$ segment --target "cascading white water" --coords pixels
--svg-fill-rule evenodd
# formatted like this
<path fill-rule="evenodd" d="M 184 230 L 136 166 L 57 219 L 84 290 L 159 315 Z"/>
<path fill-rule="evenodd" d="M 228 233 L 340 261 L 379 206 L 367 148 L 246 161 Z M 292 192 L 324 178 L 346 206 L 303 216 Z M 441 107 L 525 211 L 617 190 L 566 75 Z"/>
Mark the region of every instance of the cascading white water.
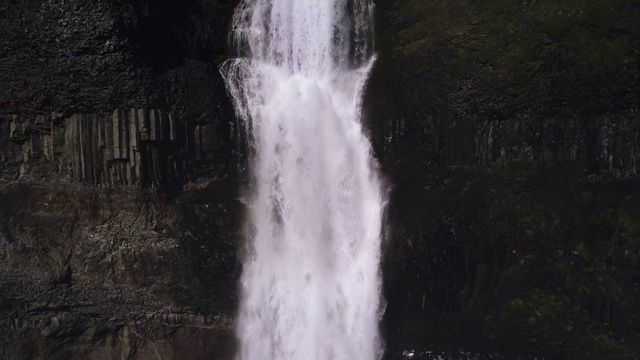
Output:
<path fill-rule="evenodd" d="M 373 62 L 371 40 L 372 0 L 244 0 L 234 14 L 231 38 L 241 57 L 224 63 L 221 70 L 234 101 L 238 116 L 244 120 L 252 141 L 254 190 L 250 203 L 249 238 L 241 283 L 241 299 L 237 328 L 239 344 L 238 358 L 243 360 L 296 359 L 306 360 L 377 359 L 382 354 L 378 326 L 381 300 L 379 270 L 381 225 L 384 197 L 369 142 L 364 135 L 360 121 L 362 91 Z"/>

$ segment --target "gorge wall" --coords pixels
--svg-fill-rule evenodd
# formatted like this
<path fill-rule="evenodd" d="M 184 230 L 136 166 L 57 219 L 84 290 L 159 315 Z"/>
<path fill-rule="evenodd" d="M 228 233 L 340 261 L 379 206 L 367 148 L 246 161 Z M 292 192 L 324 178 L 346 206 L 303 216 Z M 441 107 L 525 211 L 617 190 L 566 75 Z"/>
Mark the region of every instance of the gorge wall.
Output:
<path fill-rule="evenodd" d="M 424 344 L 448 349 L 453 341 L 485 353 L 500 350 L 508 354 L 537 354 L 551 358 L 632 358 L 638 354 L 639 315 L 640 185 L 638 175 L 640 136 L 638 57 L 638 3 L 626 1 L 601 2 L 595 1 L 441 1 L 378 1 L 377 46 L 380 56 L 369 87 L 367 111 L 377 155 L 393 189 L 388 213 L 389 229 L 384 273 L 388 303 L 385 318 L 390 347 L 419 349 Z"/>
<path fill-rule="evenodd" d="M 27 2 L 1 1 L 0 10 L 0 255 L 0 357 L 9 359 L 130 358 L 232 358 L 234 342 L 230 319 L 236 308 L 236 282 L 239 272 L 236 250 L 242 214 L 238 192 L 243 165 L 239 133 L 217 66 L 225 56 L 228 22 L 234 4 L 221 1 L 33 1 Z"/>
<path fill-rule="evenodd" d="M 640 214 L 638 74 L 638 5 L 632 1 L 535 2 L 378 0 L 377 4 L 376 45 L 379 57 L 368 87 L 364 109 L 375 152 L 391 188 L 384 253 L 385 314 L 383 326 L 388 358 L 399 358 L 406 349 L 458 350 L 556 358 L 634 358 L 640 350 Z M 100 0 L 89 3 L 75 0 L 18 2 L 0 1 L 0 335 L 0 354 L 6 358 L 231 358 L 233 351 L 232 319 L 237 305 L 236 283 L 240 270 L 237 247 L 244 215 L 240 192 L 246 183 L 244 134 L 236 121 L 217 66 L 227 55 L 226 38 L 234 1 L 215 0 L 163 1 Z"/>
<path fill-rule="evenodd" d="M 227 24 L 233 5 L 224 2 L 190 1 L 183 3 L 153 2 L 101 1 L 95 3 L 40 1 L 27 4 L 3 3 L 1 61 L 0 113 L 2 177 L 9 179 L 20 177 L 54 177 L 95 184 L 177 183 L 203 168 L 232 166 L 237 128 L 216 64 L 225 57 Z"/>
<path fill-rule="evenodd" d="M 58 178 L 86 184 L 124 185 L 145 184 L 178 184 L 185 181 L 188 174 L 199 168 L 210 169 L 225 163 L 224 142 L 229 140 L 229 136 L 215 127 L 220 124 L 217 117 L 210 121 L 186 121 L 178 118 L 172 113 L 159 109 L 135 109 L 117 110 L 110 114 L 74 114 L 67 118 L 61 118 L 54 115 L 19 116 L 14 115 L 0 123 L 4 127 L 2 133 L 8 135 L 3 140 L 3 177 L 9 179 L 32 178 Z M 226 135 L 223 140 L 219 135 Z"/>

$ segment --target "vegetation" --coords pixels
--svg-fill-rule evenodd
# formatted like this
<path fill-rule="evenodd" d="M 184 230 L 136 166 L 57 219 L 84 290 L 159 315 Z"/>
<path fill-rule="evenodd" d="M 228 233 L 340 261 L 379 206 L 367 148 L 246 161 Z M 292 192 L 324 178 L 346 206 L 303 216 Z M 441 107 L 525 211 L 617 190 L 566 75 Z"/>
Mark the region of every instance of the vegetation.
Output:
<path fill-rule="evenodd" d="M 511 214 L 509 220 L 496 222 L 495 231 L 506 237 L 512 256 L 503 278 L 503 298 L 485 319 L 485 335 L 495 340 L 499 331 L 512 344 L 540 349 L 544 352 L 587 359 L 620 358 L 631 355 L 632 344 L 638 342 L 639 316 L 633 309 L 634 300 L 633 279 L 640 267 L 640 214 L 635 204 L 639 195 L 623 183 L 593 183 L 576 174 L 569 163 L 541 164 L 526 171 L 516 171 L 503 163 L 488 170 L 494 180 L 508 178 L 512 184 L 492 192 L 489 208 L 503 214 Z M 622 190 L 617 194 L 611 192 L 616 187 Z M 513 284 L 526 283 L 525 288 Z"/>
<path fill-rule="evenodd" d="M 432 346 L 459 346 L 470 350 L 581 359 L 625 358 L 638 353 L 640 341 L 640 314 L 635 307 L 638 295 L 637 282 L 640 266 L 640 196 L 637 191 L 637 182 L 613 180 L 593 182 L 572 163 L 548 156 L 546 160 L 533 164 L 502 160 L 487 168 L 479 170 L 445 169 L 404 166 L 393 175 L 396 188 L 390 207 L 395 230 L 390 243 L 392 256 L 402 256 L 402 264 L 391 263 L 386 266 L 396 266 L 393 285 L 387 286 L 389 307 L 403 306 L 407 311 L 391 314 L 404 321 L 404 342 L 408 348 L 428 344 Z M 423 329 L 440 323 L 434 333 Z M 407 245 L 410 250 L 397 250 Z"/>
<path fill-rule="evenodd" d="M 392 52 L 399 58 L 413 58 L 421 64 L 418 70 L 425 73 L 435 70 L 441 65 L 451 71 L 445 76 L 451 80 L 463 72 L 467 76 L 479 76 L 489 85 L 503 87 L 508 90 L 526 83 L 534 88 L 545 87 L 544 83 L 534 83 L 538 73 L 545 70 L 545 64 L 554 63 L 561 64 L 585 75 L 631 76 L 638 80 L 638 64 L 637 47 L 640 24 L 637 20 L 638 5 L 626 0 L 601 1 L 595 0 L 563 1 L 549 0 L 526 0 L 519 2 L 501 0 L 479 1 L 468 0 L 463 1 L 432 0 L 428 1 L 406 0 L 398 3 L 390 15 L 392 21 L 400 30 Z M 445 60 L 447 64 L 429 61 L 435 58 Z"/>

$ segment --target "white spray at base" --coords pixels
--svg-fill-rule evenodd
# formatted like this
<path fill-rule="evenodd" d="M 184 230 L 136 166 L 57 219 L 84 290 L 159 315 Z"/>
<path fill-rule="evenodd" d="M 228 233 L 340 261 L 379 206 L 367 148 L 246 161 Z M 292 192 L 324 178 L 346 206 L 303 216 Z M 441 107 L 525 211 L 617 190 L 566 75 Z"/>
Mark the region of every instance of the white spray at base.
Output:
<path fill-rule="evenodd" d="M 250 201 L 249 236 L 241 281 L 241 301 L 237 323 L 238 360 L 292 359 L 309 360 L 370 360 L 380 358 L 382 349 L 379 333 L 381 280 L 379 272 L 381 226 L 384 198 L 370 144 L 364 134 L 360 120 L 362 93 L 372 63 L 372 0 L 244 0 L 235 11 L 230 39 L 241 57 L 224 63 L 221 70 L 234 101 L 237 114 L 244 121 L 252 142 L 253 193 Z"/>

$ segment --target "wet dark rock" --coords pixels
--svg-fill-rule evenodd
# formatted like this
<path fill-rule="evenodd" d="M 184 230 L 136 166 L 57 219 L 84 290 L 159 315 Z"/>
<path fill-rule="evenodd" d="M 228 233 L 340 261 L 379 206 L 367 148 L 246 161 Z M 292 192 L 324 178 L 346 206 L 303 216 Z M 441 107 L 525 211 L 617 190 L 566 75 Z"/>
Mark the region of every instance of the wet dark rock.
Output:
<path fill-rule="evenodd" d="M 217 67 L 226 55 L 226 35 L 233 2 L 218 1 L 44 1 L 0 1 L 0 5 L 0 221 L 0 357 L 9 359 L 126 358 L 227 359 L 233 355 L 232 317 L 237 303 L 236 279 L 240 270 L 236 254 L 242 210 L 237 198 L 241 179 L 237 126 Z"/>
<path fill-rule="evenodd" d="M 383 263 L 385 306 L 383 329 L 389 359 L 442 353 L 453 358 L 638 358 L 640 338 L 640 182 L 638 175 L 640 135 L 638 57 L 638 7 L 633 1 L 586 1 L 575 3 L 540 0 L 523 2 L 377 0 L 377 45 L 379 56 L 364 102 L 365 117 L 381 168 L 391 185 Z M 217 67 L 227 57 L 226 38 L 234 0 L 4 1 L 0 1 L 0 326 L 0 357 L 12 359 L 124 358 L 227 359 L 233 356 L 232 320 L 237 306 L 238 250 L 244 209 L 238 200 L 246 173 L 246 146 Z"/>
<path fill-rule="evenodd" d="M 377 45 L 380 55 L 370 81 L 365 107 L 377 156 L 391 184 L 384 272 L 387 303 L 384 326 L 390 356 L 398 356 L 408 349 L 419 351 L 456 347 L 487 354 L 498 352 L 510 358 L 525 356 L 585 359 L 636 358 L 640 351 L 639 273 L 640 243 L 640 179 L 638 175 L 640 136 L 638 57 L 638 5 L 630 1 L 572 3 L 540 0 L 507 4 L 499 1 L 400 1 L 378 1 Z"/>
<path fill-rule="evenodd" d="M 17 358 L 60 356 L 70 350 L 75 359 L 84 353 L 111 359 L 122 353 L 136 353 L 138 347 L 148 349 L 149 354 L 140 353 L 141 358 L 153 357 L 150 346 L 163 348 L 162 353 L 181 352 L 181 346 L 191 348 L 181 358 L 206 358 L 210 354 L 227 359 L 232 352 L 231 317 L 237 304 L 235 283 L 240 268 L 236 258 L 236 242 L 239 237 L 240 205 L 229 180 L 203 179 L 184 188 L 179 195 L 169 200 L 164 196 L 130 187 L 98 187 L 57 182 L 10 182 L 0 185 L 0 226 L 3 236 L 0 243 L 0 285 L 2 296 L 0 302 L 0 327 L 3 331 L 2 348 L 4 357 Z M 32 341 L 42 348 L 29 346 Z M 103 351 L 112 355 L 97 355 Z"/>
<path fill-rule="evenodd" d="M 498 1 L 478 3 L 467 1 L 458 2 L 405 0 L 394 2 L 378 1 L 378 24 L 377 41 L 380 57 L 370 83 L 367 107 L 377 153 L 383 162 L 411 161 L 441 166 L 485 166 L 502 159 L 536 163 L 551 153 L 580 164 L 591 176 L 613 173 L 619 178 L 638 176 L 640 134 L 638 60 L 636 43 L 640 40 L 637 28 L 638 6 L 629 0 L 605 4 L 597 1 L 586 1 L 576 4 L 540 0 L 508 5 Z"/>
<path fill-rule="evenodd" d="M 2 167 L 0 178 L 8 180 L 54 178 L 89 184 L 117 185 L 156 184 L 177 186 L 200 173 L 210 170 L 225 168 L 232 169 L 236 165 L 231 160 L 229 127 L 220 124 L 220 119 L 213 116 L 191 121 L 180 118 L 179 114 L 155 109 L 121 109 L 108 113 L 86 114 L 75 114 L 65 118 L 58 114 L 29 116 L 11 115 L 0 119 L 0 156 Z"/>
<path fill-rule="evenodd" d="M 1 65 L 0 109 L 7 113 L 30 113 L 41 111 L 46 114 L 53 112 L 69 115 L 79 113 L 111 112 L 115 109 L 144 107 L 187 111 L 185 118 L 196 118 L 206 112 L 218 116 L 220 104 L 226 100 L 214 62 L 224 58 L 228 20 L 234 1 L 184 1 L 179 4 L 169 1 L 123 1 L 103 0 L 86 3 L 79 1 L 44 1 L 14 2 L 5 0 L 0 5 L 3 14 L 0 20 L 3 34 L 0 45 Z"/>

